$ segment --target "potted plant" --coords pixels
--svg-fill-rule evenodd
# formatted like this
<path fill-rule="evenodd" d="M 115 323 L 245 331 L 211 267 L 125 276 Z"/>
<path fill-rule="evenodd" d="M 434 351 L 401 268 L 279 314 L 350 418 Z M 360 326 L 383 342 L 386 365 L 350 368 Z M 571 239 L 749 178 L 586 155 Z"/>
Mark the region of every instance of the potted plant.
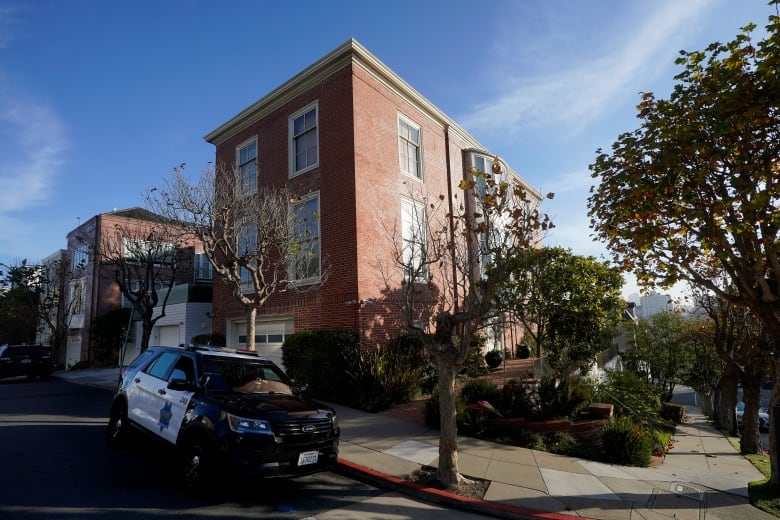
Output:
<path fill-rule="evenodd" d="M 490 368 L 494 369 L 501 365 L 503 361 L 504 357 L 502 352 L 498 350 L 492 350 L 486 353 L 485 358 L 486 363 Z"/>

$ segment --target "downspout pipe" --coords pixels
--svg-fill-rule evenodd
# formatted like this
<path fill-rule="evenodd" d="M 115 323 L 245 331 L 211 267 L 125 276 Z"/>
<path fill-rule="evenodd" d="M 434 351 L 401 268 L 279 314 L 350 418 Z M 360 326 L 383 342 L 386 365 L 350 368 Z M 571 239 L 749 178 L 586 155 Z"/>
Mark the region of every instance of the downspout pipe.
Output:
<path fill-rule="evenodd" d="M 448 195 L 449 217 L 449 231 L 451 243 L 454 244 L 454 211 L 453 188 L 451 167 L 450 150 L 449 125 L 445 124 L 444 127 L 445 149 L 445 161 Z M 450 248 L 452 271 L 452 284 L 453 290 L 454 312 L 459 313 L 459 304 L 457 278 L 456 255 L 454 247 Z"/>

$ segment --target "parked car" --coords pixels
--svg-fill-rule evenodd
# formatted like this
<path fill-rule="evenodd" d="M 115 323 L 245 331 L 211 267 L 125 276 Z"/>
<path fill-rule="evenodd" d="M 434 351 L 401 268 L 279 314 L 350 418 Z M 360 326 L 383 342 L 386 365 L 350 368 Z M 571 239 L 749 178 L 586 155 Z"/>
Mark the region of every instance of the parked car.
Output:
<path fill-rule="evenodd" d="M 123 372 L 120 385 L 112 401 L 106 438 L 110 446 L 133 445 L 131 431 L 141 431 L 175 449 L 180 460 L 182 484 L 188 488 L 202 485 L 217 475 L 225 477 L 236 475 L 267 477 L 293 477 L 326 470 L 335 465 L 338 453 L 340 431 L 333 408 L 304 398 L 301 389 L 273 362 L 250 354 L 211 347 L 190 346 L 186 347 L 151 347 L 139 355 Z"/>
<path fill-rule="evenodd" d="M 767 411 L 762 408 L 759 408 L 759 431 L 769 431 L 769 415 Z M 745 407 L 744 402 L 739 402 L 736 407 L 736 417 L 738 429 L 742 427 L 742 421 Z"/>
<path fill-rule="evenodd" d="M 38 345 L 2 345 L 0 348 L 0 378 L 20 376 L 37 377 L 45 378 L 51 375 L 53 368 L 53 362 L 52 349 L 50 346 Z"/>

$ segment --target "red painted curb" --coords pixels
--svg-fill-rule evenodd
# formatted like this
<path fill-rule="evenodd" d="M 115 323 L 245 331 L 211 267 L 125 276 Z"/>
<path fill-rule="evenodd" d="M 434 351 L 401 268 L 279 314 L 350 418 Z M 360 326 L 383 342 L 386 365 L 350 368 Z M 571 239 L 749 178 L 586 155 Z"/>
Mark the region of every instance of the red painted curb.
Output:
<path fill-rule="evenodd" d="M 515 515 L 522 518 L 553 520 L 572 520 L 573 516 L 563 514 L 539 511 L 522 507 L 486 501 L 463 496 L 443 490 L 430 487 L 422 484 L 386 474 L 338 457 L 337 464 L 351 471 L 360 473 L 374 480 L 383 481 L 395 488 L 405 488 L 419 495 L 432 495 L 434 499 L 443 500 L 468 511 L 477 512 L 482 511 L 488 513 L 492 512 L 503 517 L 507 515 Z M 579 520 L 596 520 L 585 517 L 578 517 Z"/>

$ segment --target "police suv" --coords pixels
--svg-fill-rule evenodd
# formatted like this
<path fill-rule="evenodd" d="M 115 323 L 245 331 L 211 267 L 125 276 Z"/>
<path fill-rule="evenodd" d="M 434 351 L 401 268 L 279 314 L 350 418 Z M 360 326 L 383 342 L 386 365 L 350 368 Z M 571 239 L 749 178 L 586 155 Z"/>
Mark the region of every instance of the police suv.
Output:
<path fill-rule="evenodd" d="M 200 346 L 160 347 L 154 346 L 144 351 L 124 370 L 120 384 L 112 403 L 107 431 L 107 444 L 116 447 L 127 444 L 130 430 L 139 430 L 175 447 L 181 464 L 184 487 L 198 486 L 216 475 L 229 476 L 293 477 L 326 470 L 336 463 L 340 434 L 335 412 L 322 404 L 304 399 L 299 388 L 271 361 L 246 353 Z"/>

